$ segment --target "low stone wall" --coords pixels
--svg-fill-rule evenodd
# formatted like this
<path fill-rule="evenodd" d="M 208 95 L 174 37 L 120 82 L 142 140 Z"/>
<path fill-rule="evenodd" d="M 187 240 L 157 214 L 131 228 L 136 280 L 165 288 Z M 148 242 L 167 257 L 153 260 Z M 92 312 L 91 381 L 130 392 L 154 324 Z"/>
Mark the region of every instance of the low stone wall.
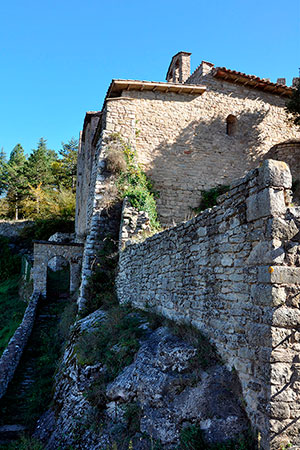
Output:
<path fill-rule="evenodd" d="M 26 220 L 14 221 L 10 221 L 0 220 L 0 235 L 2 235 L 10 238 L 14 238 L 18 236 L 20 232 L 24 227 L 33 223 L 33 221 Z"/>
<path fill-rule="evenodd" d="M 261 449 L 278 449 L 280 445 L 289 442 L 300 445 L 299 429 L 300 371 L 300 332 L 299 294 L 300 282 L 300 208 L 289 208 L 292 178 L 288 167 L 284 162 L 266 160 L 261 168 L 249 172 L 247 176 L 233 184 L 231 191 L 220 198 L 217 206 L 204 212 L 195 218 L 149 238 L 142 243 L 128 243 L 120 255 L 117 289 L 120 302 L 131 302 L 139 308 L 151 308 L 169 318 L 190 323 L 206 334 L 215 345 L 227 366 L 237 371 L 242 387 L 247 412 L 254 428 L 261 435 Z"/>
<path fill-rule="evenodd" d="M 24 315 L 22 322 L 15 332 L 13 336 L 10 340 L 7 347 L 0 358 L 0 399 L 2 398 L 6 391 L 8 384 L 12 379 L 31 333 L 34 324 L 36 312 L 40 295 L 39 293 L 35 292 L 32 296 Z"/>

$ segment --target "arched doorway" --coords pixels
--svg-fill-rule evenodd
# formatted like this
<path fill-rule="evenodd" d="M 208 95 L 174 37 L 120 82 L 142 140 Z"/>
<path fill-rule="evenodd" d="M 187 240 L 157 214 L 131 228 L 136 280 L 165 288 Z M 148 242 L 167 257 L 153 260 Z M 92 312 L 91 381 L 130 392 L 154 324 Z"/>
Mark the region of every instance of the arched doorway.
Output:
<path fill-rule="evenodd" d="M 48 264 L 54 257 L 63 257 L 67 262 L 68 260 L 69 280 L 70 286 L 69 287 L 70 293 L 74 293 L 79 286 L 80 282 L 81 265 L 83 249 L 84 248 L 83 244 L 75 243 L 62 243 L 47 241 L 34 241 L 34 265 L 33 270 L 34 290 L 40 293 L 45 299 L 47 296 L 47 284 Z M 53 262 L 55 268 L 55 261 L 54 263 Z"/>
<path fill-rule="evenodd" d="M 47 299 L 60 298 L 65 298 L 69 296 L 70 292 L 70 265 L 69 261 L 62 256 L 54 256 L 48 261 L 47 268 Z"/>

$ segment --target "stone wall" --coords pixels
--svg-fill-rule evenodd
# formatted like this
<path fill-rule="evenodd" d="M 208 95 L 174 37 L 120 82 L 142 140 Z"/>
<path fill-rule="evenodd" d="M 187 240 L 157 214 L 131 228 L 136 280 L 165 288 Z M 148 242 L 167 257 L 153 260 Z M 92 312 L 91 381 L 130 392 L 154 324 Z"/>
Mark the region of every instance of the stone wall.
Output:
<path fill-rule="evenodd" d="M 300 209 L 289 207 L 291 182 L 290 172 L 286 163 L 267 160 L 260 169 L 254 169 L 242 179 L 234 183 L 230 192 L 220 198 L 218 206 L 205 211 L 194 219 L 150 237 L 142 243 L 128 243 L 120 255 L 117 291 L 121 302 L 132 302 L 136 307 L 153 309 L 169 318 L 190 323 L 207 335 L 214 344 L 229 368 L 233 368 L 237 371 L 242 387 L 246 409 L 253 426 L 261 434 L 261 448 L 277 450 L 281 444 L 289 442 L 300 445 L 299 431 L 300 369 L 299 299 L 300 271 Z"/>
<path fill-rule="evenodd" d="M 63 243 L 47 241 L 34 241 L 34 261 L 33 272 L 34 290 L 38 292 L 45 297 L 47 293 L 47 269 L 49 261 L 54 258 L 61 257 L 65 259 L 70 265 L 70 292 L 72 293 L 76 291 L 80 284 L 80 278 L 82 262 L 83 244 L 77 243 Z"/>
<path fill-rule="evenodd" d="M 32 224 L 33 222 L 29 220 L 10 221 L 4 220 L 0 220 L 0 235 L 5 236 L 9 238 L 13 238 L 17 237 L 22 229 L 28 225 Z"/>
<path fill-rule="evenodd" d="M 92 274 L 94 266 L 97 262 L 99 252 L 103 247 L 105 239 L 108 235 L 118 240 L 121 212 L 121 204 L 113 202 L 110 206 L 111 198 L 111 192 L 114 191 L 115 179 L 111 172 L 106 171 L 106 150 L 110 143 L 110 136 L 111 132 L 106 130 L 106 112 L 110 104 L 109 102 L 102 117 L 103 127 L 104 128 L 100 136 L 96 150 L 97 157 L 93 169 L 93 177 L 94 181 L 91 189 L 91 193 L 88 199 L 89 205 L 87 216 L 88 229 L 87 236 L 85 241 L 82 262 L 81 283 L 79 292 L 78 303 L 79 311 L 83 311 L 85 307 L 90 294 L 89 289 L 89 278 Z"/>
<path fill-rule="evenodd" d="M 84 131 L 80 136 L 78 153 L 77 170 L 76 201 L 75 229 L 78 241 L 82 242 L 85 238 L 88 230 L 90 219 L 90 208 L 93 201 L 94 185 L 95 181 L 94 177 L 95 169 L 97 165 L 97 157 L 95 145 L 93 143 L 93 139 L 99 120 L 101 120 L 99 112 L 87 112 L 84 124 L 85 126 Z"/>
<path fill-rule="evenodd" d="M 8 385 L 13 377 L 22 355 L 33 328 L 38 302 L 40 297 L 39 293 L 34 292 L 26 310 L 22 322 L 15 332 L 13 336 L 10 340 L 7 347 L 0 358 L 0 399 L 2 398 L 6 391 Z"/>
<path fill-rule="evenodd" d="M 299 136 L 297 129 L 288 122 L 284 109 L 285 99 L 280 96 L 216 79 L 208 73 L 195 81 L 206 86 L 207 90 L 200 95 L 131 90 L 122 92 L 121 97 L 107 99 L 103 114 L 103 130 L 109 133 L 118 133 L 136 149 L 139 161 L 144 167 L 149 177 L 154 181 L 155 187 L 160 193 L 158 201 L 158 212 L 163 224 L 171 224 L 188 218 L 191 214 L 191 209 L 199 206 L 202 189 L 208 189 L 218 184 L 230 184 L 232 180 L 242 176 L 250 169 L 258 165 L 270 148 L 281 141 Z M 226 120 L 229 115 L 236 117 L 236 129 L 234 135 L 227 135 L 226 130 Z"/>
<path fill-rule="evenodd" d="M 289 166 L 292 174 L 293 182 L 293 197 L 294 201 L 298 206 L 300 203 L 300 139 L 296 140 L 289 140 L 285 142 L 282 142 L 272 147 L 266 154 L 264 158 L 267 159 L 272 159 L 286 162 Z"/>
<path fill-rule="evenodd" d="M 130 109 L 130 114 L 134 110 L 136 138 L 135 145 L 139 159 L 156 188 L 161 194 L 157 202 L 159 215 L 163 224 L 177 223 L 190 217 L 191 209 L 199 206 L 202 191 L 220 184 L 229 184 L 234 180 L 242 176 L 249 170 L 257 166 L 266 152 L 275 144 L 287 139 L 298 137 L 297 129 L 289 124 L 284 110 L 285 101 L 282 97 L 213 79 L 211 84 L 207 84 L 207 90 L 201 95 L 129 91 L 122 94 L 133 99 Z M 226 134 L 226 119 L 231 114 L 237 118 L 236 134 L 230 136 Z M 204 84 L 202 78 L 199 83 Z"/>

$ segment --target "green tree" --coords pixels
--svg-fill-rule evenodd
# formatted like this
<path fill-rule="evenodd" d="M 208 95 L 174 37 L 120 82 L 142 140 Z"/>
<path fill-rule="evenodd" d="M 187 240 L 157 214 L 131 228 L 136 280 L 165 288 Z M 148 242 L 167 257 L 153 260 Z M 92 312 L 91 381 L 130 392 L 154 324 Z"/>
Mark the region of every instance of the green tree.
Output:
<path fill-rule="evenodd" d="M 25 170 L 26 158 L 24 154 L 24 150 L 21 144 L 17 144 L 13 149 L 10 155 L 8 163 L 4 162 L 2 176 L 3 174 L 3 183 L 5 186 L 6 194 L 6 199 L 9 206 L 9 210 L 13 213 L 15 220 L 18 220 L 21 207 L 22 201 L 26 193 L 27 182 L 25 174 Z"/>
<path fill-rule="evenodd" d="M 5 178 L 6 166 L 6 155 L 4 151 L 3 146 L 0 151 L 0 195 L 4 193 L 6 188 Z"/>
<path fill-rule="evenodd" d="M 45 188 L 55 184 L 55 178 L 53 172 L 52 165 L 56 162 L 58 157 L 55 151 L 51 150 L 47 148 L 46 140 L 43 138 L 41 138 L 38 143 L 37 148 L 33 150 L 31 154 L 28 159 L 26 166 L 26 176 L 29 182 L 33 187 L 37 187 L 41 182 Z"/>
<path fill-rule="evenodd" d="M 287 102 L 286 107 L 286 111 L 291 114 L 293 118 L 292 119 L 294 124 L 298 126 L 300 126 L 300 82 L 298 82 L 297 88 L 293 93 L 289 101 Z"/>
<path fill-rule="evenodd" d="M 62 141 L 62 147 L 59 151 L 61 158 L 53 164 L 53 168 L 57 182 L 58 188 L 63 188 L 72 189 L 73 192 L 75 192 L 76 184 L 77 161 L 78 149 L 78 142 L 75 138 L 71 138 L 66 144 Z"/>

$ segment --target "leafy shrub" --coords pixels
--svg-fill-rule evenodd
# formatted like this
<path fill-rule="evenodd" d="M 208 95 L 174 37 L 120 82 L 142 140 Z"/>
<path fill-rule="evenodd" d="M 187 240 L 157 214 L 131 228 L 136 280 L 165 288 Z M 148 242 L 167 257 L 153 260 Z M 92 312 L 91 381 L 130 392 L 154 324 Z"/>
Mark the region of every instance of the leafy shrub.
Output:
<path fill-rule="evenodd" d="M 203 437 L 203 433 L 199 426 L 195 425 L 192 425 L 185 428 L 181 431 L 180 438 L 180 446 L 178 450 L 202 450 L 206 448 L 205 443 Z"/>
<path fill-rule="evenodd" d="M 199 207 L 194 209 L 195 212 L 198 213 L 208 208 L 210 208 L 216 205 L 217 203 L 217 199 L 220 195 L 224 194 L 230 190 L 230 186 L 228 185 L 220 185 L 215 187 L 208 190 L 202 190 L 201 193 L 202 196 L 201 201 Z"/>
<path fill-rule="evenodd" d="M 292 95 L 288 101 L 287 101 L 285 109 L 287 113 L 291 115 L 291 119 L 294 124 L 298 126 L 300 126 L 300 83 L 298 83 L 297 88 L 297 89 L 293 91 Z"/>
<path fill-rule="evenodd" d="M 119 135 L 115 134 L 111 136 L 111 148 L 108 148 L 107 153 L 107 168 L 113 172 L 119 174 L 116 183 L 121 198 L 127 197 L 133 207 L 137 208 L 138 210 L 147 212 L 149 215 L 150 223 L 153 229 L 158 229 L 159 225 L 156 208 L 155 198 L 158 194 L 153 190 L 153 186 L 140 166 L 137 161 L 136 153 Z"/>
<path fill-rule="evenodd" d="M 29 246 L 32 244 L 32 240 L 48 240 L 50 236 L 57 232 L 68 233 L 74 233 L 74 220 L 67 220 L 63 218 L 52 218 L 50 219 L 38 219 L 34 221 L 34 223 L 30 224 L 22 229 L 19 236 L 19 240 Z"/>
<path fill-rule="evenodd" d="M 127 425 L 127 432 L 132 435 L 140 431 L 140 422 L 142 414 L 142 411 L 140 405 L 136 402 L 132 402 L 134 403 L 130 403 L 126 404 L 124 413 L 124 417 L 126 421 Z"/>
<path fill-rule="evenodd" d="M 0 236 L 0 281 L 4 281 L 15 275 L 20 273 L 21 267 L 21 260 L 20 256 L 13 254 L 9 246 L 9 241 L 6 237 Z"/>

